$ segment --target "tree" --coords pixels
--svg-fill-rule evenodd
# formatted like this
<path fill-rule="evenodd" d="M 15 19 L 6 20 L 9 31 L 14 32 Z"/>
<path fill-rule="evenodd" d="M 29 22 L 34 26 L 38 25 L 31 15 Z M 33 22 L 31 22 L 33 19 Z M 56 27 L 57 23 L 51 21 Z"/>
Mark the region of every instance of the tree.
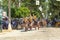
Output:
<path fill-rule="evenodd" d="M 52 14 L 52 17 L 50 18 L 55 18 L 56 14 L 57 15 L 59 19 L 60 7 L 60 2 L 55 0 L 50 0 L 49 5 L 50 9 L 49 7 L 49 12 L 53 13 Z"/>
<path fill-rule="evenodd" d="M 46 8 L 46 3 L 48 5 L 49 8 L 48 9 L 47 13 L 48 13 L 49 16 L 50 11 L 52 14 L 51 18 L 54 18 L 55 15 L 58 15 L 60 13 L 60 2 L 55 0 L 48 0 L 49 3 L 47 3 L 45 2 L 46 0 L 39 0 L 40 1 L 40 5 L 39 6 L 36 5 L 36 0 L 21 0 L 21 7 L 27 7 L 30 10 L 30 13 L 32 13 L 32 14 L 36 14 L 36 17 L 37 15 L 41 17 L 42 16 L 42 13 L 39 11 L 39 9 L 38 9 L 39 6 L 42 6 L 43 11 L 42 12 L 45 13 L 46 16 L 46 10 L 47 8 Z M 19 0 L 11 0 L 11 9 L 13 9 L 11 12 L 12 14 L 17 15 L 17 14 L 15 14 L 16 13 L 15 10 L 17 11 L 17 10 L 19 10 L 18 8 L 20 8 L 18 5 L 19 5 Z M 8 9 L 7 7 L 9 6 L 7 6 L 8 2 L 7 0 L 3 0 L 2 5 L 3 6 L 4 10 L 9 11 L 7 10 Z M 40 15 L 37 14 L 40 14 Z M 17 9 L 17 10 L 16 10 Z M 14 17 L 15 17 L 15 16 Z"/>
<path fill-rule="evenodd" d="M 33 14 L 37 16 L 38 17 L 42 16 L 40 15 L 41 13 L 38 8 L 40 5 L 38 7 L 36 4 L 36 0 L 24 0 L 24 2 L 23 0 L 21 4 L 23 4 L 21 6 L 23 7 L 24 6 L 29 8 L 31 14 Z M 39 14 L 39 15 L 38 16 L 38 14 Z"/>
<path fill-rule="evenodd" d="M 22 17 L 26 17 L 30 15 L 30 10 L 26 7 L 20 7 L 14 11 L 17 11 L 15 13 L 16 15 L 15 16 L 19 18 Z"/>

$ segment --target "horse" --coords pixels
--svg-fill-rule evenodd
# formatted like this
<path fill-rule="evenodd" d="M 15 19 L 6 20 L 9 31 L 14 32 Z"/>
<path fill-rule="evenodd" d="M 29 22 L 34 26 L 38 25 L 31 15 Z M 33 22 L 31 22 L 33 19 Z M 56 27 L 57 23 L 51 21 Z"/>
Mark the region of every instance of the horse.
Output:
<path fill-rule="evenodd" d="M 32 20 L 29 20 L 28 18 L 28 27 L 31 31 L 32 29 L 32 22 L 33 24 Z"/>
<path fill-rule="evenodd" d="M 35 31 L 37 26 L 39 31 L 40 26 L 40 21 L 33 20 L 33 26 L 35 29 Z"/>
<path fill-rule="evenodd" d="M 28 19 L 29 23 L 28 25 L 31 31 L 33 27 L 34 29 L 35 27 L 35 31 L 37 26 L 39 31 L 40 25 L 40 21 L 35 21 L 34 19 L 31 23 Z"/>
<path fill-rule="evenodd" d="M 44 19 L 42 19 L 42 23 L 43 25 L 41 26 L 46 27 L 47 25 L 47 21 Z"/>
<path fill-rule="evenodd" d="M 28 29 L 28 19 L 27 18 L 23 18 L 23 22 L 19 25 L 21 25 L 21 29 L 25 29 L 26 32 Z"/>

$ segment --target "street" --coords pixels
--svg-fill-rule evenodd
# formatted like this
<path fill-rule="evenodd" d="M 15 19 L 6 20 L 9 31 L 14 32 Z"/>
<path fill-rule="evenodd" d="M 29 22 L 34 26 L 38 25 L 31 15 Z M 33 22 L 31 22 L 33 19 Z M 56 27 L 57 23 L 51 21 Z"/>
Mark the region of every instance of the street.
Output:
<path fill-rule="evenodd" d="M 2 34 L 0 34 L 0 40 L 60 40 L 60 28 L 40 28 L 40 30 L 34 30 L 25 32 L 21 32 L 21 30 L 12 30 L 11 32 L 7 32 Z"/>

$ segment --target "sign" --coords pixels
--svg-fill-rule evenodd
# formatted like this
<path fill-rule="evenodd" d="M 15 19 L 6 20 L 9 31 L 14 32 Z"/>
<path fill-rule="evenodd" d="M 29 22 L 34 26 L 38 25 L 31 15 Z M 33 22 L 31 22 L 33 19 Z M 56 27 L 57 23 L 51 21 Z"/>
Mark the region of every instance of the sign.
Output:
<path fill-rule="evenodd" d="M 36 5 L 39 5 L 39 0 L 36 0 Z"/>
<path fill-rule="evenodd" d="M 42 7 L 40 5 L 39 9 L 42 13 Z"/>

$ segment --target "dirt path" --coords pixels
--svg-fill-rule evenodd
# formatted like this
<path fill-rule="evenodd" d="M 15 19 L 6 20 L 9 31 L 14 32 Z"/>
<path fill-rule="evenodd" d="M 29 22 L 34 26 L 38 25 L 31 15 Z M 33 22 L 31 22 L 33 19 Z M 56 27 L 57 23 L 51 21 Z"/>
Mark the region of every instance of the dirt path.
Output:
<path fill-rule="evenodd" d="M 11 32 L 4 34 L 0 35 L 0 40 L 60 40 L 60 28 L 42 28 L 39 30 L 37 30 L 25 32 L 21 32 L 21 30 L 14 30 Z"/>

